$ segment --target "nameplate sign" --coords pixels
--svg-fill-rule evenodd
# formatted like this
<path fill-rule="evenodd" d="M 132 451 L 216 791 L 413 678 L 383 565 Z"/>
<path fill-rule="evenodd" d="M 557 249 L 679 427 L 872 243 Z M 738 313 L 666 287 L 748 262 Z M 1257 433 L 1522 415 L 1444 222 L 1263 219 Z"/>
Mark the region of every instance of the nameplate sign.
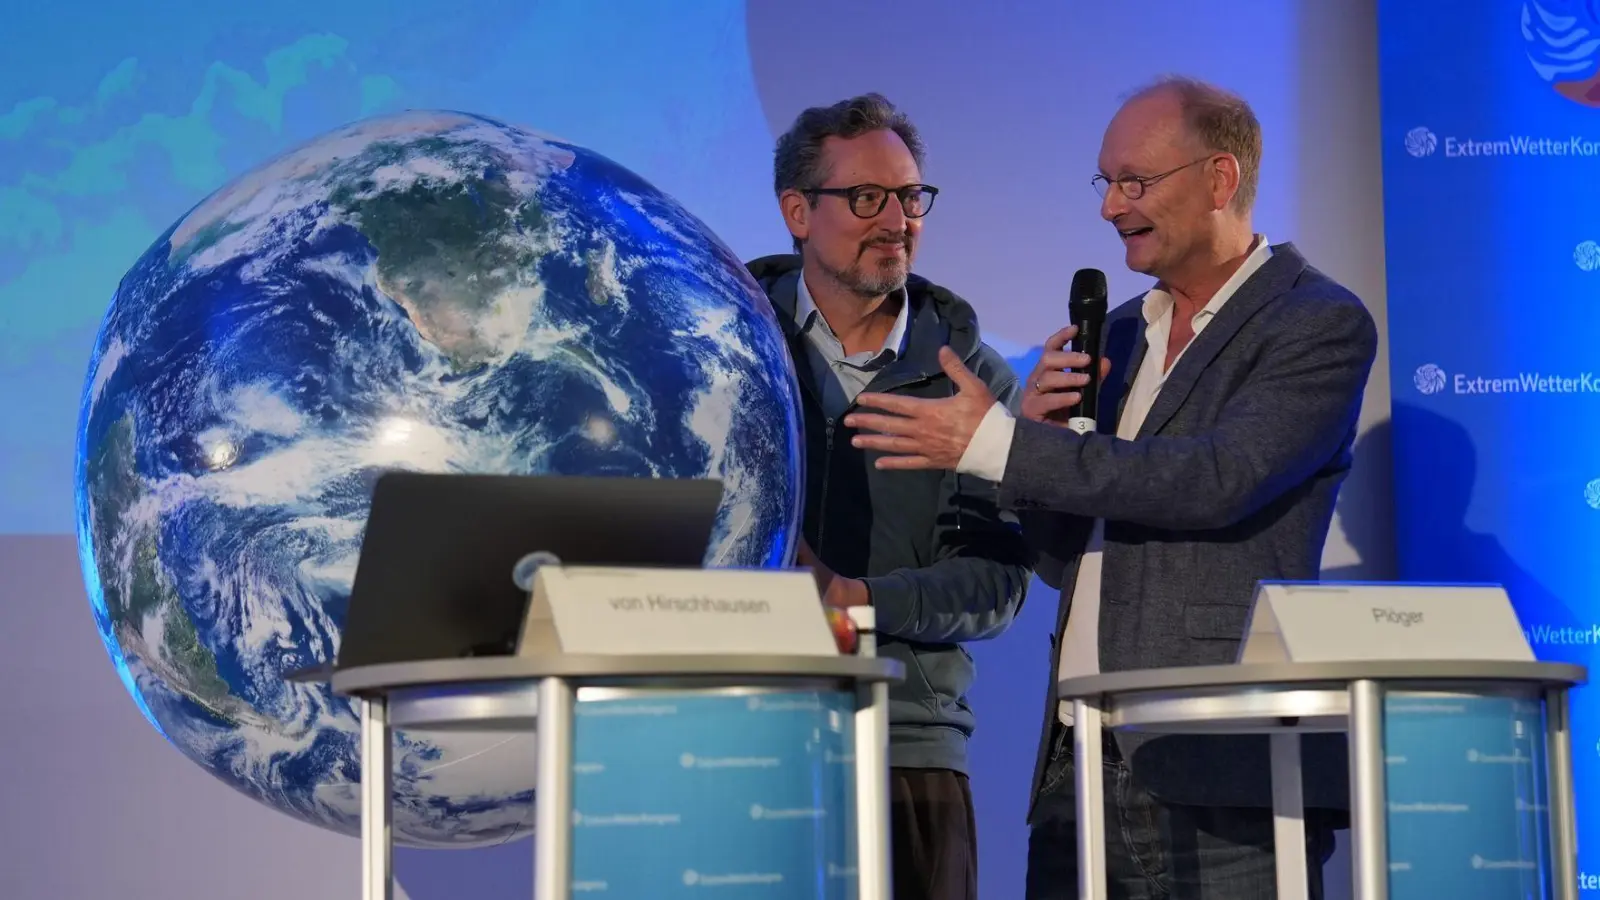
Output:
<path fill-rule="evenodd" d="M 1239 663 L 1428 660 L 1534 661 L 1534 656 L 1505 589 L 1496 585 L 1421 585 L 1373 583 L 1311 583 L 1265 582 L 1259 585 L 1238 659 Z"/>
<path fill-rule="evenodd" d="M 546 566 L 538 569 L 518 651 L 522 655 L 559 652 L 581 654 L 771 654 L 836 656 L 840 653 L 826 619 L 813 577 L 809 572 L 769 570 L 616 568 L 612 567 Z"/>

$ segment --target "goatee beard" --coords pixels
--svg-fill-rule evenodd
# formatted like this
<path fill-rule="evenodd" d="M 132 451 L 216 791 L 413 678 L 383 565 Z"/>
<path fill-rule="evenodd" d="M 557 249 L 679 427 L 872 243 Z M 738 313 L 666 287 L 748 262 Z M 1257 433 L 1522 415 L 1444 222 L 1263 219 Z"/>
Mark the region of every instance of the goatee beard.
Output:
<path fill-rule="evenodd" d="M 846 281 L 851 290 L 861 296 L 869 298 L 886 295 L 897 291 L 905 286 L 907 275 L 903 272 L 897 271 L 893 273 L 877 273 L 871 276 L 857 272 L 857 276 Z"/>

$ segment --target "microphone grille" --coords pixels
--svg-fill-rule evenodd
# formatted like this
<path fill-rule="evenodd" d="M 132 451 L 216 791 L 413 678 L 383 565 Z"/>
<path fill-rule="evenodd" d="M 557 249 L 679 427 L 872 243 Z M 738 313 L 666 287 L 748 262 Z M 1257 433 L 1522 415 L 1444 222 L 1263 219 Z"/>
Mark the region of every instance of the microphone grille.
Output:
<path fill-rule="evenodd" d="M 1104 302 L 1108 293 L 1106 277 L 1101 270 L 1088 268 L 1078 270 L 1074 275 L 1071 284 L 1069 299 L 1075 302 Z"/>

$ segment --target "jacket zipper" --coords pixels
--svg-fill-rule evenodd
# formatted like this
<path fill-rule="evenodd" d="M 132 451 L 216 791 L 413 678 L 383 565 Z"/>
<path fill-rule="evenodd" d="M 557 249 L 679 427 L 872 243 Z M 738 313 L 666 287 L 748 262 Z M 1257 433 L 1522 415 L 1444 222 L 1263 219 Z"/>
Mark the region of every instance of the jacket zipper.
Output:
<path fill-rule="evenodd" d="M 819 498 L 817 546 L 814 550 L 816 557 L 822 558 L 827 518 L 827 504 L 829 493 L 829 481 L 834 444 L 835 430 L 835 419 L 826 418 L 824 467 Z"/>
<path fill-rule="evenodd" d="M 817 558 L 822 558 L 824 551 L 830 478 L 837 423 L 836 419 L 825 416 L 825 443 L 824 466 L 819 494 L 817 544 L 812 549 Z M 926 372 L 914 376 L 892 381 L 881 386 L 867 386 L 874 392 L 887 393 L 932 380 L 935 376 Z M 802 391 L 810 395 L 820 408 L 821 401 L 809 384 L 802 384 Z M 853 401 L 845 410 L 844 415 L 848 415 L 856 406 Z"/>
<path fill-rule="evenodd" d="M 818 516 L 817 546 L 812 550 L 820 559 L 824 551 L 830 478 L 838 420 L 825 416 L 825 442 L 824 465 L 820 490 Z M 932 379 L 931 375 L 922 374 L 914 377 L 888 383 L 880 387 L 871 387 L 874 392 L 888 392 L 900 389 Z M 848 415 L 857 405 L 852 400 L 842 415 Z"/>

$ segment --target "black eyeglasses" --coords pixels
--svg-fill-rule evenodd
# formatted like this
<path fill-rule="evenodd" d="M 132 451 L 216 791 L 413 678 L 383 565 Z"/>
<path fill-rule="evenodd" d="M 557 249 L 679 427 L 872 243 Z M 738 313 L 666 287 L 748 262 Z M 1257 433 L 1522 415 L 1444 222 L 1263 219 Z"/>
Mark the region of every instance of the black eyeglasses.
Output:
<path fill-rule="evenodd" d="M 939 189 L 923 184 L 914 184 L 892 189 L 880 185 L 863 184 L 848 187 L 803 189 L 801 193 L 811 196 L 820 195 L 838 196 L 846 198 L 852 213 L 860 218 L 871 219 L 883 211 L 891 195 L 897 196 L 904 214 L 909 218 L 920 218 L 929 212 Z"/>
<path fill-rule="evenodd" d="M 1111 184 L 1116 184 L 1128 200 L 1138 200 L 1148 187 L 1182 170 L 1211 159 L 1213 155 L 1208 155 L 1163 172 L 1149 176 L 1122 175 L 1114 180 L 1098 173 L 1091 178 L 1091 184 L 1102 199 L 1105 198 Z"/>

